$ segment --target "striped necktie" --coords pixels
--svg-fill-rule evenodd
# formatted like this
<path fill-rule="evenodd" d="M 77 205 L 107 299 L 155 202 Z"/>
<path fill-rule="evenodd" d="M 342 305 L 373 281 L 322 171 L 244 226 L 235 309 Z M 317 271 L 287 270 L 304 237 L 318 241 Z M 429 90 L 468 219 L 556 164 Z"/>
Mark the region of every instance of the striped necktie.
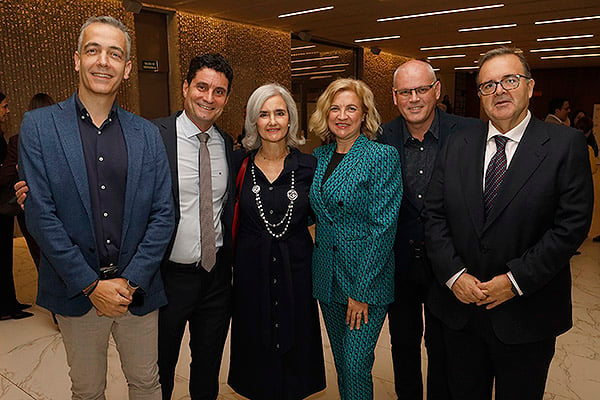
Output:
<path fill-rule="evenodd" d="M 504 177 L 507 167 L 507 160 L 505 150 L 505 146 L 509 138 L 501 135 L 496 135 L 494 138 L 496 142 L 496 152 L 491 159 L 486 172 L 485 179 L 484 199 L 485 217 L 487 218 L 492 207 Z"/>

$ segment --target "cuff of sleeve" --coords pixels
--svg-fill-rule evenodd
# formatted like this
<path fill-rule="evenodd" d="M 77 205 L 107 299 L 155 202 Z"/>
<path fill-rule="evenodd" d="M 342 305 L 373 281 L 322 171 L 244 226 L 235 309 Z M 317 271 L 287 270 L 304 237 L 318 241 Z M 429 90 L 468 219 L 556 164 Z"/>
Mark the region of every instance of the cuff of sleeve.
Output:
<path fill-rule="evenodd" d="M 453 285 L 459 277 L 465 272 L 466 272 L 466 268 L 462 268 L 461 270 L 454 275 L 446 282 L 446 286 L 451 290 Z"/>
<path fill-rule="evenodd" d="M 521 290 L 516 281 L 512 273 L 512 271 L 508 271 L 510 272 L 507 272 L 507 275 L 512 284 L 517 291 L 519 296 L 522 296 L 523 294 L 522 290 Z"/>

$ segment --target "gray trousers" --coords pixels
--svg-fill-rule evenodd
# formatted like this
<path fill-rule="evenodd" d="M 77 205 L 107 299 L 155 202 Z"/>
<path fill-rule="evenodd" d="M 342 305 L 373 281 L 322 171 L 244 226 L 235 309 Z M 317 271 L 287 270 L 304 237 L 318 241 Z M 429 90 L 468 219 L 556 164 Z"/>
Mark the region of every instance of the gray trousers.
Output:
<path fill-rule="evenodd" d="M 110 334 L 114 338 L 120 358 L 123 372 L 127 381 L 130 400 L 161 400 L 161 390 L 158 377 L 157 357 L 158 325 L 158 309 L 143 316 L 135 316 L 129 312 L 119 317 L 98 316 L 94 307 L 86 314 L 79 317 L 71 317 L 56 315 L 64 343 L 72 382 L 72 400 L 105 400 L 107 368 L 107 352 Z"/>

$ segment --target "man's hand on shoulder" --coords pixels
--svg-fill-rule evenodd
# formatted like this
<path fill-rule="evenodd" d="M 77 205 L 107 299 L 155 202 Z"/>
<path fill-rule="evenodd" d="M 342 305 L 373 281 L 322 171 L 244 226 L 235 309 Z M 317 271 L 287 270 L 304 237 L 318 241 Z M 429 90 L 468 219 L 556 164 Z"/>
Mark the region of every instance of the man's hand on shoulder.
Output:
<path fill-rule="evenodd" d="M 98 315 L 105 315 L 109 317 L 116 317 L 125 314 L 132 299 L 132 295 L 131 291 L 128 287 L 126 279 L 121 278 L 113 278 L 115 279 L 104 280 L 100 280 L 97 286 L 89 296 L 89 297 L 97 311 Z"/>
<path fill-rule="evenodd" d="M 486 298 L 486 296 L 478 286 L 481 282 L 474 276 L 464 272 L 460 276 L 454 283 L 451 289 L 452 291 L 459 301 L 466 304 L 475 303 L 479 302 Z"/>
<path fill-rule="evenodd" d="M 478 306 L 486 305 L 486 309 L 491 309 L 516 296 L 511 289 L 512 285 L 510 280 L 507 274 L 501 274 L 486 282 L 482 282 L 477 285 L 487 297 L 483 300 L 476 302 Z"/>

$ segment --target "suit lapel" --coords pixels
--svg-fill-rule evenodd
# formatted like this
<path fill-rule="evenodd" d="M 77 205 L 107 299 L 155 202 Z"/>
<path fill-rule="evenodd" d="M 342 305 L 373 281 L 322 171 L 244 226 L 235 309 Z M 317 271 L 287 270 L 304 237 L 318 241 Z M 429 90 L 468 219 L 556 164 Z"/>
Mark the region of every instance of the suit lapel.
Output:
<path fill-rule="evenodd" d="M 58 104 L 58 109 L 52 113 L 57 134 L 59 138 L 78 192 L 87 214 L 90 226 L 93 226 L 87 170 L 83 152 L 83 148 L 76 109 L 74 96 Z"/>
<path fill-rule="evenodd" d="M 514 155 L 504 177 L 502 184 L 494 201 L 494 205 L 491 210 L 485 224 L 484 230 L 492 224 L 515 196 L 521 189 L 546 156 L 547 152 L 543 145 L 549 138 L 538 120 L 532 117 L 526 129 Z"/>
<path fill-rule="evenodd" d="M 317 154 L 317 165 L 313 179 L 312 190 L 315 195 L 313 196 L 314 208 L 321 211 L 323 215 L 325 215 L 331 222 L 331 218 L 324 204 L 324 196 L 323 185 L 322 183 L 326 169 L 332 157 L 335 147 L 333 143 L 322 147 L 323 150 Z"/>
<path fill-rule="evenodd" d="M 353 173 L 356 169 L 356 164 L 361 160 L 366 146 L 369 140 L 368 138 L 361 134 L 356 140 L 347 154 L 343 158 L 339 165 L 334 170 L 326 182 L 322 185 L 323 191 L 323 199 L 326 204 L 330 197 L 334 195 Z M 331 159 L 331 155 L 334 147 L 332 147 L 332 152 L 329 156 L 329 160 Z"/>
<path fill-rule="evenodd" d="M 464 136 L 464 149 L 458 153 L 462 155 L 459 161 L 462 185 L 464 185 L 463 193 L 471 219 L 478 235 L 481 235 L 484 223 L 483 190 L 483 167 L 485 154 L 486 136 L 486 129 L 479 131 L 474 131 L 470 134 Z M 475 160 L 475 165 L 472 161 Z"/>
<path fill-rule="evenodd" d="M 123 240 L 125 240 L 127 229 L 130 222 L 130 218 L 134 204 L 135 195 L 139 188 L 144 152 L 146 148 L 145 143 L 145 138 L 141 131 L 141 125 L 133 120 L 133 115 L 126 112 L 119 107 L 118 112 L 119 121 L 121 125 L 127 150 L 127 179 L 122 229 L 123 235 Z"/>

